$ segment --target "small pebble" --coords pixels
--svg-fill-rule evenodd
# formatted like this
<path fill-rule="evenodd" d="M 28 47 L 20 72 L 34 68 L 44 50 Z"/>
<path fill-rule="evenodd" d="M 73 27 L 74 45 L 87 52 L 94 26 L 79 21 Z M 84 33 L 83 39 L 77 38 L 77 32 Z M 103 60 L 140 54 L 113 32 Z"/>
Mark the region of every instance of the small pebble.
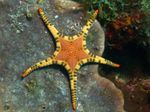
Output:
<path fill-rule="evenodd" d="M 56 14 L 54 18 L 56 19 L 60 16 L 57 15 Z"/>

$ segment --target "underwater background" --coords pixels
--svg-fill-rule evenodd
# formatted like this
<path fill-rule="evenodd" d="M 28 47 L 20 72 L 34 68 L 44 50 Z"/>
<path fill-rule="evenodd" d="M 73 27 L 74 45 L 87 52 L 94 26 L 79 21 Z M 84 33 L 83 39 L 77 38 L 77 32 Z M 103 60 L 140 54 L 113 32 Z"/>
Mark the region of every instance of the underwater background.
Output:
<path fill-rule="evenodd" d="M 0 112 L 72 112 L 70 90 L 67 71 L 65 71 L 63 67 L 53 65 L 33 72 L 29 76 L 22 80 L 21 75 L 23 71 L 31 65 L 52 55 L 55 49 L 55 44 L 53 40 L 53 37 L 44 25 L 37 11 L 38 7 L 42 7 L 49 19 L 58 29 L 62 33 L 66 35 L 73 35 L 77 34 L 90 16 L 91 12 L 98 8 L 100 12 L 97 17 L 97 19 L 92 26 L 87 37 L 87 48 L 93 53 L 120 64 L 121 68 L 113 68 L 105 65 L 87 64 L 78 71 L 77 92 L 77 112 L 150 112 L 150 26 L 150 0 L 73 0 L 75 1 L 69 0 L 0 0 Z"/>

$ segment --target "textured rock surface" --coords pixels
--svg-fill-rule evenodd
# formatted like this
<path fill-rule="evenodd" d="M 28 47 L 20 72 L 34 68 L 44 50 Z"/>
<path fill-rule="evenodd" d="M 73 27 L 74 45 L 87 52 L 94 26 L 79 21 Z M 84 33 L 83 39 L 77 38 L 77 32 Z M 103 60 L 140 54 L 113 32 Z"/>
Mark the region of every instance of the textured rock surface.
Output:
<path fill-rule="evenodd" d="M 54 45 L 52 37 L 43 24 L 37 13 L 37 5 L 35 0 L 19 0 L 0 0 L 0 66 L 0 112 L 66 112 L 71 112 L 70 95 L 70 91 L 66 72 L 62 68 L 57 66 L 53 66 L 41 69 L 34 72 L 28 77 L 21 81 L 21 73 L 28 67 L 38 61 L 46 58 L 52 54 L 54 50 Z M 77 94 L 78 100 L 78 112 L 123 112 L 123 97 L 121 93 L 113 84 L 113 83 L 104 78 L 100 77 L 97 73 L 97 66 L 88 65 L 83 67 L 82 67 L 78 74 Z M 86 21 L 82 18 L 85 17 L 84 11 L 77 11 L 81 8 L 78 8 L 75 10 L 71 8 L 66 12 L 63 13 L 57 10 L 57 6 L 61 6 L 54 4 L 53 0 L 47 0 L 41 4 L 48 16 L 52 23 L 63 33 L 68 35 L 75 34 L 80 31 L 81 27 Z M 88 41 L 88 46 L 91 51 L 100 55 L 102 55 L 104 48 L 104 33 L 100 26 L 96 21 L 91 29 L 87 39 Z"/>

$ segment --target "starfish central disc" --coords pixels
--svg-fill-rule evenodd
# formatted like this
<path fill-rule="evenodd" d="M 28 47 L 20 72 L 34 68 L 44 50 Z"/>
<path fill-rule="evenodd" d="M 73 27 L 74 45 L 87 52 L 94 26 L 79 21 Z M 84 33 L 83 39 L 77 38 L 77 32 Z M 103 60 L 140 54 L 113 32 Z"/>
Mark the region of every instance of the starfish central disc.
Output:
<path fill-rule="evenodd" d="M 76 58 L 77 50 L 76 48 L 72 43 L 71 41 L 69 46 L 68 47 L 68 51 L 67 49 L 68 53 L 68 56 L 74 57 L 75 56 Z"/>
<path fill-rule="evenodd" d="M 84 49 L 82 43 L 83 43 L 83 39 L 80 37 L 75 40 L 73 41 L 66 40 L 62 38 L 60 39 L 61 47 L 59 52 L 57 56 L 56 57 L 57 60 L 60 60 L 65 62 L 69 65 L 72 70 L 76 69 L 75 68 L 75 67 L 80 60 L 90 57 L 89 56 L 83 49 Z"/>

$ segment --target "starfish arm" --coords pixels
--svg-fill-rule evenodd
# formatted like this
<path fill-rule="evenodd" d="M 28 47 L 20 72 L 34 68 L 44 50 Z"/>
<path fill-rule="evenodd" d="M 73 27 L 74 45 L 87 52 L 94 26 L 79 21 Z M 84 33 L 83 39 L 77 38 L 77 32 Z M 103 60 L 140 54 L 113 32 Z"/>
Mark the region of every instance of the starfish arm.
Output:
<path fill-rule="evenodd" d="M 64 68 L 68 71 L 70 84 L 70 90 L 71 96 L 72 106 L 73 112 L 76 112 L 77 96 L 76 94 L 77 86 L 77 72 L 80 67 L 79 66 L 75 66 L 77 67 L 73 70 L 70 68 L 69 64 L 65 63 L 67 62 L 61 61 L 60 60 L 56 63 L 63 66 L 64 66 Z"/>
<path fill-rule="evenodd" d="M 92 25 L 92 24 L 95 20 L 96 17 L 98 13 L 98 10 L 96 10 L 91 16 L 87 22 L 85 26 L 83 26 L 82 31 L 80 33 L 85 39 L 87 35 L 89 30 Z"/>
<path fill-rule="evenodd" d="M 41 61 L 30 67 L 26 70 L 25 71 L 22 75 L 23 79 L 25 77 L 35 70 L 39 68 L 45 67 L 54 63 L 55 63 L 55 59 L 54 61 L 52 58 L 48 58 L 46 59 Z"/>
<path fill-rule="evenodd" d="M 113 67 L 120 67 L 120 65 L 113 62 L 102 57 L 98 56 L 92 56 L 91 58 L 87 59 L 87 62 L 95 62 L 96 63 L 109 65 Z"/>
<path fill-rule="evenodd" d="M 55 39 L 56 39 L 62 35 L 58 33 L 60 32 L 53 26 L 55 25 L 53 25 L 49 22 L 47 17 L 42 9 L 43 8 L 38 8 L 38 11 L 43 21 L 49 30 L 52 34 Z"/>
<path fill-rule="evenodd" d="M 77 73 L 76 75 L 73 71 L 72 73 L 69 73 L 70 79 L 70 88 L 71 94 L 72 106 L 73 112 L 76 112 L 76 108 L 78 107 L 76 107 L 77 101 L 77 96 L 76 92 L 77 88 Z"/>
<path fill-rule="evenodd" d="M 94 63 L 104 64 L 109 65 L 115 67 L 120 67 L 120 65 L 113 62 L 102 57 L 98 56 L 96 56 L 92 54 L 92 56 L 88 58 L 83 59 L 76 65 L 75 70 L 77 71 L 83 64 L 95 62 Z"/>

